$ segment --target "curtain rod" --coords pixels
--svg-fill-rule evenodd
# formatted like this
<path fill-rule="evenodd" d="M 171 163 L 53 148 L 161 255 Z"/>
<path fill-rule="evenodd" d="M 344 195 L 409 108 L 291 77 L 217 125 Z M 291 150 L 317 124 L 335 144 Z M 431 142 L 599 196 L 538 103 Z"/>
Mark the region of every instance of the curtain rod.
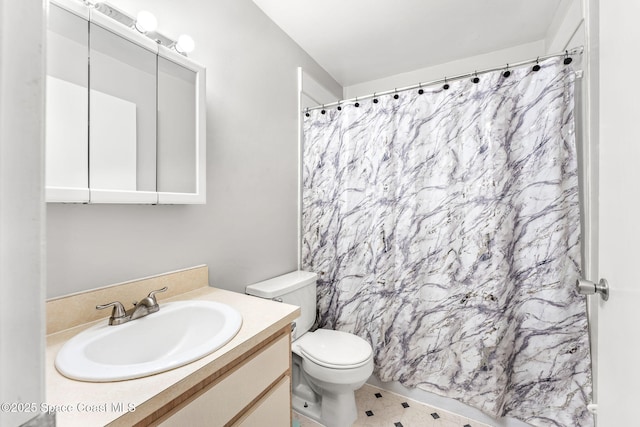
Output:
<path fill-rule="evenodd" d="M 504 66 L 495 67 L 458 75 L 416 84 L 409 86 L 394 89 L 356 97 L 337 101 L 312 107 L 304 108 L 304 112 L 346 104 L 355 103 L 362 100 L 376 97 L 410 90 L 418 89 L 440 83 L 445 83 L 466 78 L 500 70 L 508 71 L 509 68 L 536 63 L 548 59 L 558 57 L 565 57 L 571 59 L 570 56 L 579 55 L 584 52 L 584 47 L 580 46 L 563 52 L 544 56 L 540 56 L 536 58 L 522 61 L 513 64 L 509 63 Z"/>

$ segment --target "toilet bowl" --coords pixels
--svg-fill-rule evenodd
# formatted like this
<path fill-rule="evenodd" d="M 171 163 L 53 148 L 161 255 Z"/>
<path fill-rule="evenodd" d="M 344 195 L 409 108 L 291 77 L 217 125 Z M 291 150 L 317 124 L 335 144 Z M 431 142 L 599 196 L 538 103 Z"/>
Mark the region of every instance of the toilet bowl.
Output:
<path fill-rule="evenodd" d="M 373 372 L 373 357 L 371 347 L 366 341 L 359 337 L 345 332 L 322 329 L 318 329 L 314 332 L 307 332 L 292 343 L 292 352 L 299 357 L 302 367 L 302 373 L 311 389 L 321 397 L 320 405 L 314 406 L 305 401 L 297 401 L 298 407 L 294 404 L 294 408 L 305 415 L 317 420 L 328 426 L 351 426 L 357 418 L 357 413 L 354 392 L 362 386 Z"/>
<path fill-rule="evenodd" d="M 357 413 L 354 392 L 364 384 L 373 371 L 373 353 L 370 344 L 362 338 L 346 332 L 324 329 L 310 330 L 315 320 L 316 304 L 316 274 L 302 271 L 297 271 L 246 287 L 247 294 L 301 306 L 301 316 L 295 321 L 292 336 L 292 400 L 294 410 L 329 427 L 350 427 L 357 418 Z"/>

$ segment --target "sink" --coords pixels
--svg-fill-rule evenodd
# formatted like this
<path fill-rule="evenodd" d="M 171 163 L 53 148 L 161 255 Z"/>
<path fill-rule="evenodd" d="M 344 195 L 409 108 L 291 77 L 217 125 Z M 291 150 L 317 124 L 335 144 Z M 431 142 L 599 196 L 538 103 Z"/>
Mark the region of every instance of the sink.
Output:
<path fill-rule="evenodd" d="M 96 382 L 118 381 L 143 377 L 162 372 L 190 363 L 203 357 L 222 347 L 236 335 L 242 324 L 242 317 L 237 310 L 225 304 L 208 301 L 181 301 L 161 304 L 159 312 L 116 326 L 109 326 L 106 319 L 101 323 L 81 332 L 65 343 L 56 356 L 55 366 L 62 375 L 77 380 Z"/>

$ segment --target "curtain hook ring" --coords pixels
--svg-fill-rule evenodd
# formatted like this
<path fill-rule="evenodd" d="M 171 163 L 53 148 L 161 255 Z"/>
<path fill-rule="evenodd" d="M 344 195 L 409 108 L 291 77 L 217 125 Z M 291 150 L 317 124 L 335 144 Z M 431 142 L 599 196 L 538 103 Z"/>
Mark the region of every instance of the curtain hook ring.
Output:
<path fill-rule="evenodd" d="M 337 102 L 337 110 L 340 111 L 342 110 L 341 102 L 343 101 L 339 100 Z"/>
<path fill-rule="evenodd" d="M 511 71 L 509 69 L 509 65 L 507 62 L 506 66 L 506 70 L 503 73 L 503 77 L 506 78 L 507 78 L 511 75 Z"/>
<path fill-rule="evenodd" d="M 324 114 L 322 115 L 326 114 L 326 111 L 324 107 L 325 107 L 323 103 L 322 106 L 321 114 Z"/>
<path fill-rule="evenodd" d="M 358 101 L 358 96 L 357 98 L 356 96 L 354 105 L 356 108 L 360 106 L 360 103 Z"/>
<path fill-rule="evenodd" d="M 571 63 L 573 59 L 570 57 L 569 52 L 567 49 L 565 52 L 565 57 L 563 61 L 564 65 L 567 65 Z"/>
<path fill-rule="evenodd" d="M 394 88 L 394 94 L 393 98 L 397 100 L 399 97 L 398 93 L 397 92 L 397 88 Z"/>
<path fill-rule="evenodd" d="M 378 99 L 376 97 L 376 92 L 374 92 L 373 95 L 373 103 L 377 104 L 378 103 Z"/>
<path fill-rule="evenodd" d="M 541 68 L 539 64 L 539 57 L 537 57 L 536 61 L 536 65 L 533 66 L 532 70 L 536 72 L 540 70 Z"/>
<path fill-rule="evenodd" d="M 477 71 L 477 69 L 474 73 L 474 78 L 472 80 L 473 83 L 475 84 L 479 83 L 480 79 L 478 76 Z"/>
<path fill-rule="evenodd" d="M 448 90 L 450 87 L 450 86 L 447 82 L 447 78 L 445 75 L 444 79 L 444 83 L 443 88 L 444 90 Z"/>
<path fill-rule="evenodd" d="M 419 88 L 418 92 L 420 95 L 424 93 L 424 90 L 422 89 L 421 82 L 419 84 Z"/>
<path fill-rule="evenodd" d="M 309 108 L 308 106 L 305 111 L 305 115 L 306 117 L 310 117 Z"/>

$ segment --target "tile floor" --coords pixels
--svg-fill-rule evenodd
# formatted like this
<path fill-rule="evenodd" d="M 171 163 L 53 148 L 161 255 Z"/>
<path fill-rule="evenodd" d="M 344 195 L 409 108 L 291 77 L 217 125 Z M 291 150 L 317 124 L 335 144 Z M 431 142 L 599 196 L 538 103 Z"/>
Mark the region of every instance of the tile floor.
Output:
<path fill-rule="evenodd" d="M 389 392 L 366 384 L 356 392 L 356 402 L 358 410 L 358 418 L 353 426 L 359 427 L 487 427 L 491 426 L 436 408 L 429 406 L 394 393 Z M 294 425 L 300 425 L 300 427 L 322 427 L 322 425 L 306 417 L 294 412 Z"/>

